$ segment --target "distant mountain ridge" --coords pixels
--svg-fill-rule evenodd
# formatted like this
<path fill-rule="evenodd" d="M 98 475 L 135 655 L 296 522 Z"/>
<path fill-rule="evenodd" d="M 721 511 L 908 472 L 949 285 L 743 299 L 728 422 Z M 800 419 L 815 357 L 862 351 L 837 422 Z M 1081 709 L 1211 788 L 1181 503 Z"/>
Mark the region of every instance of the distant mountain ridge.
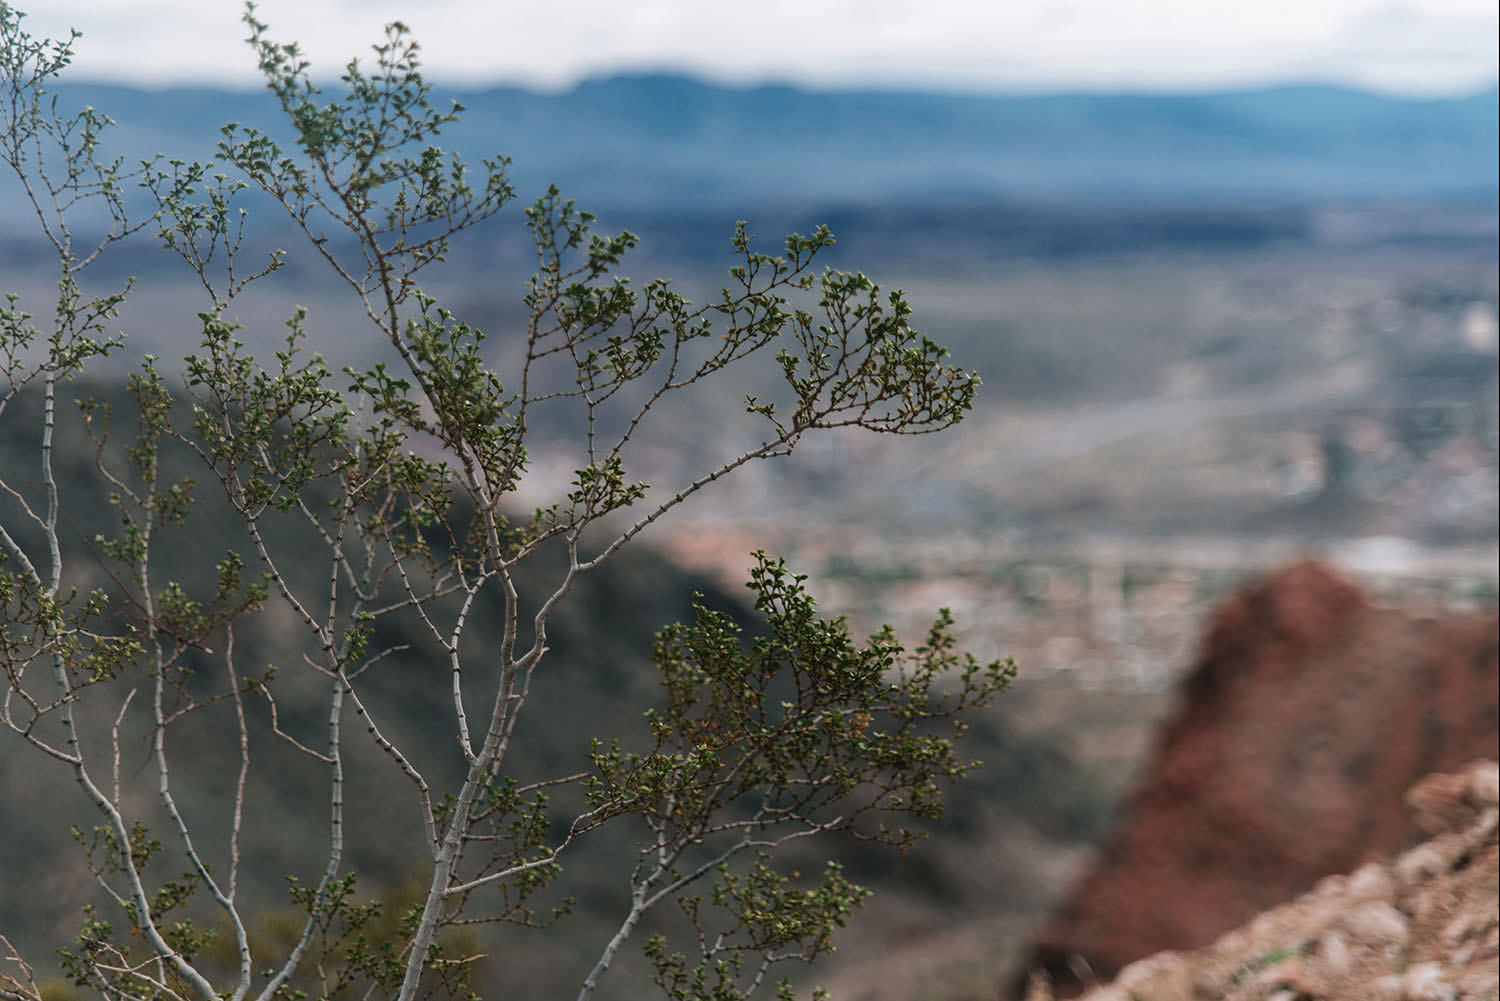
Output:
<path fill-rule="evenodd" d="M 1411 99 L 1325 86 L 1301 86 L 1194 95 L 951 96 L 895 91 L 818 92 L 771 85 L 737 89 L 674 75 L 642 74 L 589 80 L 562 94 L 543 94 L 511 86 L 467 91 L 439 88 L 437 100 L 458 99 L 468 110 L 442 141 L 470 156 L 510 154 L 518 193 L 528 202 L 553 181 L 582 205 L 598 209 L 743 211 L 771 205 L 1026 203 L 1239 206 L 1323 202 L 1402 202 L 1495 203 L 1500 182 L 1500 90 L 1494 88 L 1463 98 Z M 119 122 L 113 149 L 129 162 L 157 152 L 201 159 L 209 157 L 223 122 L 277 123 L 269 93 L 182 88 L 147 90 L 83 83 L 59 86 L 64 105 L 93 104 Z"/>

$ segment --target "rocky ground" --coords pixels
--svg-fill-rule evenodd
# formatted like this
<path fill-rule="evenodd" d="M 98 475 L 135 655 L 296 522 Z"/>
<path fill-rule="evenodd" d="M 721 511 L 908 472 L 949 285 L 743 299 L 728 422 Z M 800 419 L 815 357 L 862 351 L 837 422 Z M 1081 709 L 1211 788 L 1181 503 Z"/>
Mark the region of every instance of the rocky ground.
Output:
<path fill-rule="evenodd" d="M 1307 895 L 1264 912 L 1195 952 L 1164 951 L 1130 964 L 1112 982 L 1083 994 L 1085 1001 L 1491 1001 L 1500 996 L 1500 847 L 1496 847 L 1500 800 L 1500 769 L 1494 761 L 1477 761 L 1454 773 L 1431 775 L 1410 790 L 1405 801 L 1412 818 L 1430 838 L 1381 862 L 1371 862 L 1346 875 L 1325 876 Z M 1051 1001 L 1053 996 L 1045 975 L 1033 975 L 1028 1001 Z"/>
<path fill-rule="evenodd" d="M 1060 909 L 1034 938 L 1027 967 L 1045 970 L 1062 996 L 1071 996 L 1152 953 L 1203 949 L 1227 931 L 1318 886 L 1320 880 L 1405 851 L 1423 835 L 1401 802 L 1425 776 L 1495 755 L 1500 719 L 1500 667 L 1495 614 L 1427 615 L 1376 606 L 1344 576 L 1319 563 L 1304 562 L 1268 576 L 1221 606 L 1147 766 L 1101 851 Z"/>

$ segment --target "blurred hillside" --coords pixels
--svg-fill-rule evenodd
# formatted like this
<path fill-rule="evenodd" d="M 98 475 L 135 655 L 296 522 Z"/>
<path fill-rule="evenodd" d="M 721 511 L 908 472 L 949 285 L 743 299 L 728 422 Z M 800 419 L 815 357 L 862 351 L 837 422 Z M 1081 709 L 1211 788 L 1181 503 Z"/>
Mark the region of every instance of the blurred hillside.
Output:
<path fill-rule="evenodd" d="M 1015 839 L 1021 851 L 987 861 L 986 870 L 1012 887 L 1000 908 L 984 908 L 984 920 L 1018 934 L 1041 918 L 1079 855 L 1102 835 L 1115 791 L 1050 740 L 1023 733 L 1002 713 L 976 717 L 964 753 L 990 763 L 950 796 L 950 813 L 933 826 L 938 837 L 906 857 L 852 838 L 812 840 L 792 853 L 789 864 L 811 870 L 833 857 L 879 894 L 869 928 L 937 922 L 955 906 L 973 907 L 971 858 L 982 855 L 998 830 Z M 517 725 L 507 773 L 521 783 L 589 771 L 590 742 L 618 737 L 631 750 L 652 746 L 644 713 L 662 702 L 661 679 L 650 657 L 656 630 L 694 616 L 694 602 L 729 612 L 753 634 L 757 622 L 739 595 L 678 567 L 639 543 L 579 581 L 551 619 L 547 659 L 529 683 L 533 708 Z M 305 745 L 316 745 L 325 727 L 324 679 L 302 665 L 303 627 L 284 602 L 274 598 L 234 630 L 233 663 L 248 678 L 275 667 L 276 717 L 267 701 L 248 696 L 252 754 L 245 795 L 240 901 L 258 928 L 273 928 L 287 909 L 286 878 L 315 883 L 328 833 L 327 781 L 322 769 L 269 732 L 272 722 Z M 0 732 L 0 785 L 8 802 L 28 805 L 0 812 L 0 933 L 34 964 L 43 983 L 56 974 L 51 958 L 78 933 L 83 906 L 99 896 L 69 827 L 87 831 L 97 822 L 61 764 L 39 759 L 11 732 Z M 500 983 L 526 997 L 572 996 L 628 908 L 627 875 L 644 828 L 624 821 L 590 834 L 565 858 L 565 874 L 538 904 L 542 914 L 571 897 L 571 914 L 554 933 L 507 926 L 475 932 L 489 958 L 475 969 L 480 996 L 497 996 Z M 118 528 L 94 463 L 124 474 L 123 444 L 134 427 L 134 402 L 114 384 L 68 384 L 59 409 L 54 467 L 61 497 L 66 586 L 117 592 L 128 572 L 99 554 L 93 540 Z M 446 657 L 416 616 L 383 620 L 371 646 L 386 652 L 360 686 L 370 717 L 434 784 L 460 780 L 464 763 L 455 746 Z M 405 894 L 423 878 L 420 814 L 391 758 L 352 727 L 344 739 L 346 863 L 364 898 Z M 201 707 L 173 730 L 168 748 L 176 799 L 214 863 L 224 865 L 231 780 L 239 765 L 238 729 L 229 703 Z M 184 528 L 158 527 L 152 575 L 159 589 L 178 581 L 190 595 L 210 591 L 224 549 L 249 552 L 245 529 L 216 496 L 217 484 L 194 458 L 168 445 L 162 454 L 164 480 L 194 477 L 200 502 Z M 0 465 L 23 491 L 33 488 L 41 421 L 37 392 L 13 399 L 0 422 Z M 314 588 L 327 574 L 326 553 L 295 516 L 262 522 L 295 588 Z M 150 729 L 134 727 L 119 734 L 126 799 L 141 809 L 154 833 L 171 829 L 145 782 L 155 783 Z M 669 917 L 654 915 L 623 954 L 597 996 L 614 1001 L 641 997 L 640 944 Z M 565 557 L 556 548 L 530 564 L 518 584 L 523 601 L 535 601 L 561 574 Z M 202 696 L 221 679 L 224 659 L 201 647 L 183 662 L 186 689 Z M 471 611 L 475 644 L 497 643 L 502 601 L 492 589 Z M 108 404 L 113 441 L 95 448 L 71 399 Z M 24 546 L 37 534 L 13 496 L 0 495 L 0 521 Z M 102 751 L 117 707 L 89 702 L 82 731 Z M 565 785 L 556 789 L 550 818 L 559 833 L 582 808 L 581 793 Z M 137 624 L 139 609 L 120 601 L 103 627 L 121 631 Z M 214 927 L 216 911 L 199 900 L 195 919 Z"/>

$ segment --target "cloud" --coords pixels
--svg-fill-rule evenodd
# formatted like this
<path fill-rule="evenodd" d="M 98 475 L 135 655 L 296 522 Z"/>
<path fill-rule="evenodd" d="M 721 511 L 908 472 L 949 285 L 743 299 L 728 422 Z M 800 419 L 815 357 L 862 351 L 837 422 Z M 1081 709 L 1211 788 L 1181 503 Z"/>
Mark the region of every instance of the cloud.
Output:
<path fill-rule="evenodd" d="M 1414 92 L 1473 90 L 1497 75 L 1496 13 L 1491 0 L 1420 0 L 1391 8 L 1368 0 L 1132 0 L 927 0 L 917 5 L 905 0 L 763 0 L 751 5 L 683 0 L 552 0 L 546 4 L 453 0 L 261 0 L 259 15 L 280 39 L 299 41 L 321 75 L 333 77 L 351 56 L 367 56 L 386 22 L 400 17 L 422 43 L 425 62 L 434 78 L 470 84 L 506 81 L 561 88 L 583 77 L 626 69 L 674 68 L 732 82 L 781 80 L 817 86 L 908 85 L 964 90 L 1039 89 L 1206 89 L 1291 79 L 1340 81 Z M 84 30 L 74 75 L 152 83 L 197 81 L 254 85 L 256 78 L 236 0 L 52 0 L 28 21 L 33 31 L 59 35 L 73 24 Z"/>
<path fill-rule="evenodd" d="M 1410 91 L 1440 91 L 1470 89 L 1500 74 L 1500 53 L 1495 42 L 1500 33 L 1500 14 L 1494 6 L 1482 13 L 1421 10 L 1408 5 L 1394 5 L 1364 11 L 1349 20 L 1330 48 L 1336 60 L 1339 73 L 1346 78 L 1378 87 Z"/>

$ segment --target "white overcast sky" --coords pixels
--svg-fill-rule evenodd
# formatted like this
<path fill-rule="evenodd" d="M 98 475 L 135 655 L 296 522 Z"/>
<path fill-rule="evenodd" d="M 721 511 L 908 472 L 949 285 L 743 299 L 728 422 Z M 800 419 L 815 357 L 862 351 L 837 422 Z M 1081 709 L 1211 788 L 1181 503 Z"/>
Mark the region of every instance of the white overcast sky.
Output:
<path fill-rule="evenodd" d="M 351 56 L 366 56 L 385 23 L 400 18 L 421 41 L 430 77 L 453 84 L 521 83 L 555 90 L 584 78 L 624 70 L 680 70 L 727 83 L 787 82 L 820 88 L 855 86 L 904 87 L 978 93 L 1068 90 L 1200 90 L 1284 82 L 1336 82 L 1417 95 L 1465 93 L 1494 82 L 1499 72 L 1497 0 L 751 0 L 260 0 L 259 13 L 278 40 L 301 42 L 319 75 L 333 76 Z M 70 77 L 154 85 L 176 83 L 257 84 L 235 0 L 14 0 L 32 34 L 57 37 L 73 27 L 83 31 Z"/>

